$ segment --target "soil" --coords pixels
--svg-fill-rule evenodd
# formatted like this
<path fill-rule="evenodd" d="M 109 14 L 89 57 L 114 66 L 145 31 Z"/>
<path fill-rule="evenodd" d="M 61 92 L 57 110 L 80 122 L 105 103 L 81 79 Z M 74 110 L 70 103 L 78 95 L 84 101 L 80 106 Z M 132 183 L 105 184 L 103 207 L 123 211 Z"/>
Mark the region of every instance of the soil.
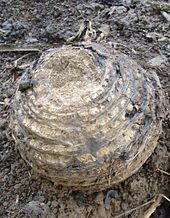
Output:
<path fill-rule="evenodd" d="M 0 0 L 0 79 L 0 194 L 0 217 L 15 217 L 19 218 L 24 217 L 72 217 L 76 218 L 91 217 L 131 217 L 136 218 L 142 216 L 143 214 L 151 204 L 141 207 L 139 206 L 151 200 L 159 194 L 163 194 L 167 197 L 170 197 L 170 191 L 169 176 L 158 169 L 170 172 L 169 159 L 170 155 L 169 134 L 169 124 L 168 115 L 166 115 L 163 126 L 163 131 L 158 141 L 158 145 L 154 152 L 138 172 L 123 182 L 114 186 L 110 189 L 89 194 L 88 192 L 75 191 L 58 186 L 36 174 L 24 161 L 20 156 L 13 139 L 10 127 L 10 106 L 16 87 L 16 77 L 20 76 L 13 66 L 15 60 L 30 52 L 16 51 L 15 46 L 13 47 L 13 51 L 3 51 L 2 47 L 5 43 L 14 44 L 20 46 L 35 46 L 40 47 L 44 50 L 47 47 L 54 47 L 59 44 L 64 44 L 67 39 L 76 34 L 82 21 L 91 21 L 93 27 L 99 36 L 105 26 L 107 38 L 105 40 L 113 43 L 114 47 L 127 54 L 145 68 L 148 72 L 155 71 L 158 75 L 165 93 L 166 102 L 168 102 L 168 76 L 170 64 L 170 54 L 169 21 L 162 15 L 160 11 L 153 6 L 156 1 L 142 0 L 125 1 L 117 0 L 86 1 L 80 0 L 65 1 L 49 0 L 32 0 L 28 1 L 24 0 Z M 169 217 L 170 211 L 170 205 L 166 199 L 151 217 Z M 125 215 L 120 215 L 134 208 L 137 208 Z M 169 1 L 159 1 L 166 4 Z M 83 36 L 82 38 L 76 40 L 83 40 Z M 166 112 L 168 103 L 166 105 Z"/>

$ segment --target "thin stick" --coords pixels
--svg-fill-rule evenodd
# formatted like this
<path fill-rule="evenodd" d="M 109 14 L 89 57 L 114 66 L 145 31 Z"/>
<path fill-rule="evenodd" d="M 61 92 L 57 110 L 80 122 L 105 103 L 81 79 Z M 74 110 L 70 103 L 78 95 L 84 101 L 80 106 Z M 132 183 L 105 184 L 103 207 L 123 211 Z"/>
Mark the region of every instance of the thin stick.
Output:
<path fill-rule="evenodd" d="M 35 46 L 23 46 L 25 45 L 21 46 L 13 44 L 0 44 L 0 52 L 39 52 L 41 51 L 39 47 Z"/>
<path fill-rule="evenodd" d="M 151 203 L 155 201 L 155 198 L 145 203 L 134 208 L 127 211 L 116 216 L 113 217 L 115 218 L 119 218 L 125 215 L 127 215 L 133 212 L 134 211 L 135 211 Z"/>
<path fill-rule="evenodd" d="M 164 174 L 168 175 L 169 177 L 170 175 L 170 173 L 167 172 L 161 169 L 157 166 L 157 170 L 163 173 Z"/>
<path fill-rule="evenodd" d="M 130 50 L 134 53 L 136 54 L 137 52 L 132 48 L 131 48 L 128 46 L 121 43 L 118 43 L 114 42 L 113 45 L 114 46 L 118 45 L 126 48 Z"/>
<path fill-rule="evenodd" d="M 161 194 L 162 196 L 163 197 L 168 201 L 170 202 L 170 199 L 166 196 L 163 194 Z"/>
<path fill-rule="evenodd" d="M 79 39 L 86 28 L 86 26 L 85 22 L 82 22 L 80 25 L 78 32 L 74 35 L 66 40 L 66 43 L 70 43 L 76 40 L 77 39 Z"/>
<path fill-rule="evenodd" d="M 0 28 L 0 35 L 2 35 L 6 33 L 6 31 L 4 31 L 4 30 Z"/>
<path fill-rule="evenodd" d="M 27 53 L 29 54 L 26 54 L 14 61 L 14 67 L 18 67 L 19 64 L 23 59 L 32 55 L 32 53 Z"/>
<path fill-rule="evenodd" d="M 96 39 L 96 35 L 97 37 L 96 32 L 96 31 L 94 28 L 93 30 L 92 23 L 91 21 L 88 21 L 88 24 L 86 32 L 84 38 L 85 41 L 93 41 L 91 40 Z"/>
<path fill-rule="evenodd" d="M 141 218 L 150 218 L 150 216 L 154 213 L 158 206 L 159 207 L 160 206 L 162 198 L 161 194 L 160 196 L 158 196 L 155 202 L 150 206 L 148 210 L 146 210 L 146 211 L 142 216 Z"/>

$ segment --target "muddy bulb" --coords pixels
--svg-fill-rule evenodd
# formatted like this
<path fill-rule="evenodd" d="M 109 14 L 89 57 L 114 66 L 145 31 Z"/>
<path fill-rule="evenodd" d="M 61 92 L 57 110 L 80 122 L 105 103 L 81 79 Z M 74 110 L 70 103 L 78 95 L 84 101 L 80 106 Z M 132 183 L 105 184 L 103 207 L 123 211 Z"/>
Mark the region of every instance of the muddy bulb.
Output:
<path fill-rule="evenodd" d="M 134 61 L 121 52 L 115 51 L 108 45 L 95 44 L 82 44 L 75 46 L 65 46 L 53 49 L 43 53 L 36 65 L 33 66 L 30 72 L 30 76 L 35 82 L 32 87 L 22 91 L 17 89 L 15 96 L 13 107 L 14 111 L 13 120 L 13 129 L 19 151 L 21 155 L 34 170 L 56 183 L 65 186 L 70 186 L 76 189 L 81 189 L 96 190 L 108 188 L 112 185 L 124 180 L 136 172 L 153 152 L 160 134 L 162 120 L 158 117 L 161 110 L 162 93 L 158 77 L 154 74 L 147 72 Z"/>

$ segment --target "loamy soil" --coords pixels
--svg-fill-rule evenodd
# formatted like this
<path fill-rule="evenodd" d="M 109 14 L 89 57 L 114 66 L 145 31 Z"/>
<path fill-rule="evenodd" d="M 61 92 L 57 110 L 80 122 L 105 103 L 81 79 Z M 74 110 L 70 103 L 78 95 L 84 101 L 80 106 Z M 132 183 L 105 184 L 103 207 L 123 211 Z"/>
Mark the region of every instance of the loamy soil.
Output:
<path fill-rule="evenodd" d="M 24 217 L 68 217 L 72 218 L 99 217 L 131 217 L 136 218 L 142 216 L 143 214 L 151 204 L 141 207 L 137 207 L 149 201 L 159 194 L 163 194 L 170 198 L 170 176 L 158 170 L 158 168 L 170 173 L 169 159 L 170 155 L 170 148 L 168 131 L 169 129 L 168 116 L 165 117 L 162 134 L 159 139 L 157 148 L 140 170 L 125 181 L 107 190 L 89 194 L 85 192 L 75 191 L 58 186 L 35 174 L 32 170 L 23 160 L 20 156 L 13 139 L 10 127 L 10 106 L 16 87 L 16 77 L 17 71 L 13 68 L 15 59 L 16 60 L 29 52 L 16 51 L 16 47 L 7 47 L 13 51 L 6 52 L 2 45 L 6 43 L 20 45 L 41 47 L 42 50 L 48 47 L 54 47 L 59 44 L 64 44 L 67 39 L 76 34 L 82 22 L 92 21 L 92 27 L 96 30 L 98 37 L 102 32 L 106 35 L 105 40 L 114 44 L 115 49 L 119 49 L 129 55 L 140 64 L 149 72 L 153 70 L 158 74 L 168 103 L 168 75 L 170 67 L 170 35 L 168 19 L 164 15 L 155 5 L 158 1 L 143 0 L 115 0 L 111 1 L 107 0 L 96 1 L 70 0 L 65 1 L 53 0 L 0 0 L 0 114 L 0 217 L 15 217 L 19 218 Z M 170 205 L 165 199 L 152 217 L 158 217 L 162 218 L 167 217 L 170 212 Z M 137 208 L 125 216 L 121 214 L 134 208 Z M 169 9 L 165 8 L 161 9 L 168 14 Z M 161 3 L 169 3 L 162 0 Z M 81 36 L 78 40 L 84 40 Z"/>

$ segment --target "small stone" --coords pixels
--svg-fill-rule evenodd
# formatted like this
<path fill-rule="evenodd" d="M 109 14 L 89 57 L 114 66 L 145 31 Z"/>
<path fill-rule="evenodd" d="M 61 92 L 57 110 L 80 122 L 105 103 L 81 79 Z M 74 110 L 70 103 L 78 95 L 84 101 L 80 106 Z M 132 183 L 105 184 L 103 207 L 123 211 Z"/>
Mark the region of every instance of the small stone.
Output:
<path fill-rule="evenodd" d="M 104 9 L 104 5 L 97 3 L 90 3 L 92 4 L 88 4 L 92 9 L 99 10 L 103 10 Z"/>
<path fill-rule="evenodd" d="M 56 18 L 58 18 L 62 13 L 58 7 L 56 6 L 54 6 L 53 16 Z"/>
<path fill-rule="evenodd" d="M 66 204 L 65 204 L 62 202 L 61 201 L 59 205 L 62 211 L 63 210 L 66 208 Z"/>
<path fill-rule="evenodd" d="M 14 189 L 18 190 L 16 189 L 19 189 L 22 184 L 20 183 L 19 183 L 15 185 L 14 188 Z"/>
<path fill-rule="evenodd" d="M 107 14 L 113 14 L 120 15 L 127 11 L 126 7 L 122 6 L 118 6 L 117 8 L 117 6 L 113 6 L 112 9 L 112 11 Z"/>
<path fill-rule="evenodd" d="M 6 137 L 5 132 L 4 134 L 1 130 L 0 132 L 0 141 L 2 141 L 6 139 Z"/>
<path fill-rule="evenodd" d="M 162 64 L 166 62 L 167 58 L 163 55 L 159 55 L 151 59 L 148 63 L 149 66 L 152 67 L 158 67 Z"/>
<path fill-rule="evenodd" d="M 170 23 L 170 14 L 164 11 L 161 11 L 162 16 L 165 18 L 168 23 Z"/>
<path fill-rule="evenodd" d="M 53 213 L 50 210 L 49 206 L 45 204 L 38 201 L 32 201 L 30 202 L 23 207 L 22 210 L 25 214 L 29 214 L 29 215 L 33 216 L 48 217 L 53 218 L 55 217 Z"/>
<path fill-rule="evenodd" d="M 56 208 L 54 208 L 53 211 L 54 214 L 57 214 L 58 213 L 58 209 Z"/>
<path fill-rule="evenodd" d="M 102 24 L 100 28 L 99 27 L 99 31 L 101 31 L 106 37 L 109 36 L 110 32 L 110 26 L 107 24 Z"/>
<path fill-rule="evenodd" d="M 23 92 L 32 87 L 33 85 L 33 81 L 30 79 L 23 81 L 19 84 L 19 91 Z"/>
<path fill-rule="evenodd" d="M 91 9 L 87 9 L 85 12 L 86 15 L 91 15 L 92 14 L 92 10 Z"/>
<path fill-rule="evenodd" d="M 147 38 L 148 42 L 152 42 L 156 39 L 155 35 L 154 37 L 152 33 L 147 33 L 146 36 L 146 40 Z"/>
<path fill-rule="evenodd" d="M 103 204 L 104 196 L 103 192 L 101 192 L 96 196 L 95 201 L 97 204 L 102 205 Z"/>
<path fill-rule="evenodd" d="M 4 101 L 4 106 L 8 106 L 10 102 L 10 99 L 9 98 L 5 98 Z"/>
<path fill-rule="evenodd" d="M 98 211 L 99 217 L 103 218 L 107 217 L 106 211 L 103 205 L 101 205 L 98 207 Z"/>
<path fill-rule="evenodd" d="M 12 97 L 13 93 L 14 95 L 14 90 L 11 89 L 9 90 L 10 89 L 6 90 L 6 94 L 8 98 Z"/>
<path fill-rule="evenodd" d="M 123 0 L 123 5 L 128 6 L 130 6 L 132 4 L 132 0 Z"/>
<path fill-rule="evenodd" d="M 2 206 L 0 206 L 0 216 L 2 216 L 5 212 L 5 208 Z"/>
<path fill-rule="evenodd" d="M 169 43 L 166 47 L 166 49 L 169 53 L 170 51 L 170 45 Z"/>
<path fill-rule="evenodd" d="M 6 4 L 6 0 L 0 0 L 0 7 L 4 7 Z"/>
<path fill-rule="evenodd" d="M 3 202 L 3 206 L 6 207 L 7 207 L 8 203 L 9 202 L 4 201 L 6 202 Z"/>
<path fill-rule="evenodd" d="M 49 206 L 51 206 L 51 201 L 48 201 L 47 204 Z"/>
<path fill-rule="evenodd" d="M 58 202 L 54 200 L 54 201 L 51 202 L 51 206 L 54 207 L 54 208 L 58 206 Z"/>
<path fill-rule="evenodd" d="M 27 43 L 35 43 L 39 41 L 35 38 L 33 37 L 28 37 L 26 40 Z"/>
<path fill-rule="evenodd" d="M 35 196 L 34 199 L 34 201 L 45 202 L 45 197 L 43 196 Z"/>
<path fill-rule="evenodd" d="M 2 24 L 3 29 L 7 32 L 8 30 L 10 32 L 11 31 L 13 26 L 10 19 L 6 21 Z"/>
<path fill-rule="evenodd" d="M 121 206 L 124 211 L 128 210 L 128 204 L 126 203 L 122 203 Z"/>

